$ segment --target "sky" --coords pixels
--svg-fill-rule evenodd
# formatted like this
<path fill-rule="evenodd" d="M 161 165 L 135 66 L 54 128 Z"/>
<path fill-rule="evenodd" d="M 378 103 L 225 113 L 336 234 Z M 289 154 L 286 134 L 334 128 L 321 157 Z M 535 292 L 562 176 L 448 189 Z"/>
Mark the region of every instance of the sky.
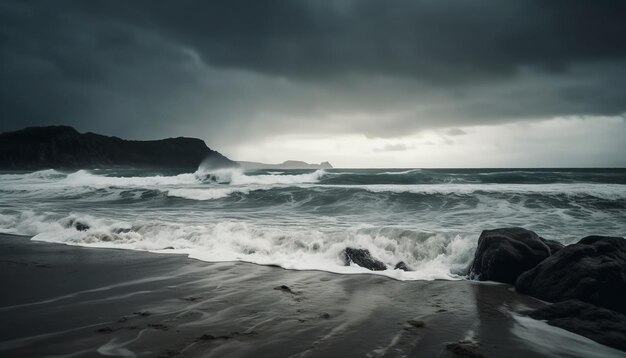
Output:
<path fill-rule="evenodd" d="M 83 132 L 89 131 L 131 139 L 152 139 L 183 136 L 197 137 L 232 159 L 271 162 L 293 159 L 311 162 L 329 161 L 336 167 L 626 167 L 626 1 L 592 0 L 502 0 L 328 1 L 232 1 L 120 1 L 0 1 L 0 132 L 31 126 L 68 124 Z"/>

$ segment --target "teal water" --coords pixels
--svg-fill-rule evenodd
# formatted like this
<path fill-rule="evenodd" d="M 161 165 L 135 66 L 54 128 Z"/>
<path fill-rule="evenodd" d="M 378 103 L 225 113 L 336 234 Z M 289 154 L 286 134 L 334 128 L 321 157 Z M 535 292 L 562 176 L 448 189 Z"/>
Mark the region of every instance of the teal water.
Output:
<path fill-rule="evenodd" d="M 134 249 L 184 254 L 207 261 L 237 260 L 278 265 L 290 269 L 318 269 L 342 273 L 363 273 L 365 269 L 344 266 L 339 253 L 347 246 L 366 248 L 391 268 L 381 274 L 400 279 L 457 279 L 471 259 L 481 230 L 507 226 L 522 226 L 535 231 L 544 237 L 570 244 L 589 234 L 626 235 L 626 169 L 358 169 L 257 171 L 223 170 L 213 171 L 201 168 L 194 173 L 141 170 L 104 170 L 65 172 L 50 170 L 35 172 L 0 172 L 0 231 L 30 235 L 35 239 L 77 245 Z M 399 261 L 404 261 L 415 271 L 406 273 L 391 269 Z M 88 225 L 88 231 L 75 230 L 76 221 Z"/>

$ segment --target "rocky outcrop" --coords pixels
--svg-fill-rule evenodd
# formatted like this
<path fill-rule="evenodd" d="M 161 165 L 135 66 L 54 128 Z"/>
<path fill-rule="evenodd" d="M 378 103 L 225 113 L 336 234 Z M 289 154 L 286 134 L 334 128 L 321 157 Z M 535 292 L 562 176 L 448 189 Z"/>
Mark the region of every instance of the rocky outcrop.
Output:
<path fill-rule="evenodd" d="M 556 303 L 529 313 L 530 317 L 543 320 L 550 324 L 589 338 L 602 344 L 626 351 L 626 265 L 626 239 L 619 237 L 595 236 L 585 237 L 575 244 L 564 246 L 557 242 L 543 239 L 533 232 L 520 228 L 508 228 L 483 231 L 480 237 L 474 260 L 470 267 L 469 274 L 471 278 L 509 283 L 514 283 L 518 292 Z"/>
<path fill-rule="evenodd" d="M 551 325 L 556 326 L 586 337 L 604 345 L 626 351 L 626 316 L 617 312 L 599 307 L 577 300 L 568 300 L 544 307 L 529 313 L 529 316 L 535 319 L 544 320 Z"/>
<path fill-rule="evenodd" d="M 516 283 L 516 290 L 550 302 L 556 302 L 571 299 L 576 299 L 624 313 L 626 313 L 626 239 L 619 237 L 595 236 L 589 236 L 581 239 L 578 243 L 566 246 L 530 270 L 520 275 Z"/>
<path fill-rule="evenodd" d="M 559 244 L 555 242 L 548 242 L 532 231 L 521 228 L 516 227 L 482 231 L 474 259 L 469 270 L 470 278 L 485 281 L 494 281 L 513 284 L 522 273 L 534 267 L 552 254 Z"/>
<path fill-rule="evenodd" d="M 350 263 L 354 263 L 361 267 L 374 271 L 382 271 L 388 269 L 384 263 L 373 258 L 368 250 L 364 249 L 347 248 L 343 250 L 341 255 L 345 265 L 350 265 Z"/>
<path fill-rule="evenodd" d="M 17 131 L 0 134 L 0 169 L 23 169 L 32 170 L 52 168 L 59 169 L 79 169 L 103 167 L 133 167 L 197 169 L 201 162 L 208 159 L 213 167 L 232 167 L 238 165 L 219 153 L 212 150 L 200 139 L 183 137 L 146 141 L 135 141 L 89 133 L 80 133 L 70 126 L 52 126 L 50 127 L 32 127 Z"/>

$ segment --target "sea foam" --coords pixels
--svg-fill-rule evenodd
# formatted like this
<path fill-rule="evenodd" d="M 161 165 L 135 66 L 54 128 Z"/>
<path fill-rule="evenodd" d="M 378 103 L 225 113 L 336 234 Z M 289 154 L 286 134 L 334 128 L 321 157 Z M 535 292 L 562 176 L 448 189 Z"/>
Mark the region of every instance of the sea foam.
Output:
<path fill-rule="evenodd" d="M 19 234 L 34 235 L 33 240 L 91 247 L 132 249 L 164 253 L 185 254 L 192 258 L 210 262 L 225 261 L 241 261 L 267 265 L 276 265 L 286 269 L 303 270 L 320 270 L 345 274 L 365 273 L 382 275 L 400 280 L 461 279 L 459 275 L 470 262 L 475 245 L 474 237 L 450 233 L 426 233 L 390 228 L 363 227 L 331 232 L 308 228 L 293 228 L 262 226 L 235 220 L 206 224 L 188 225 L 164 222 L 146 222 L 134 223 L 97 218 L 92 216 L 75 214 L 64 217 L 41 215 L 30 212 L 0 216 L 0 231 Z M 341 253 L 346 247 L 364 248 L 370 251 L 372 255 L 386 264 L 389 269 L 376 272 L 354 265 L 345 266 Z M 398 261 L 403 261 L 415 271 L 408 272 L 392 269 Z M 79 232 L 72 225 L 77 222 L 87 225 L 89 229 Z"/>

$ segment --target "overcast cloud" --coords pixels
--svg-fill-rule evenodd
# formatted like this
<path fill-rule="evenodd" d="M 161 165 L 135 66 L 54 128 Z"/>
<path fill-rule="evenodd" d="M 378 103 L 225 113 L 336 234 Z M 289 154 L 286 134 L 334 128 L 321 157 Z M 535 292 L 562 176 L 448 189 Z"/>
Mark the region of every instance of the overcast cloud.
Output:
<path fill-rule="evenodd" d="M 326 160 L 344 166 L 452 166 L 470 146 L 483 148 L 482 160 L 464 165 L 497 166 L 626 166 L 626 130 L 626 1 L 440 1 L 0 1 L 0 132 L 33 125 L 70 124 L 81 130 L 138 139 L 193 135 L 235 159 L 280 161 L 285 159 Z M 544 136 L 551 144 L 524 146 L 525 139 L 514 134 L 522 127 L 531 138 L 541 138 L 542 131 L 553 130 L 557 122 L 563 132 Z M 281 138 L 290 149 L 317 143 L 319 148 L 302 148 L 298 158 L 285 157 L 284 147 L 267 145 Z M 423 157 L 423 146 L 433 147 L 439 162 L 432 164 Z M 502 157 L 502 148 L 521 148 L 526 152 Z M 337 152 L 337 146 L 355 150 L 351 159 Z M 572 143 L 570 133 L 584 143 Z M 516 143 L 501 144 L 500 137 Z"/>

